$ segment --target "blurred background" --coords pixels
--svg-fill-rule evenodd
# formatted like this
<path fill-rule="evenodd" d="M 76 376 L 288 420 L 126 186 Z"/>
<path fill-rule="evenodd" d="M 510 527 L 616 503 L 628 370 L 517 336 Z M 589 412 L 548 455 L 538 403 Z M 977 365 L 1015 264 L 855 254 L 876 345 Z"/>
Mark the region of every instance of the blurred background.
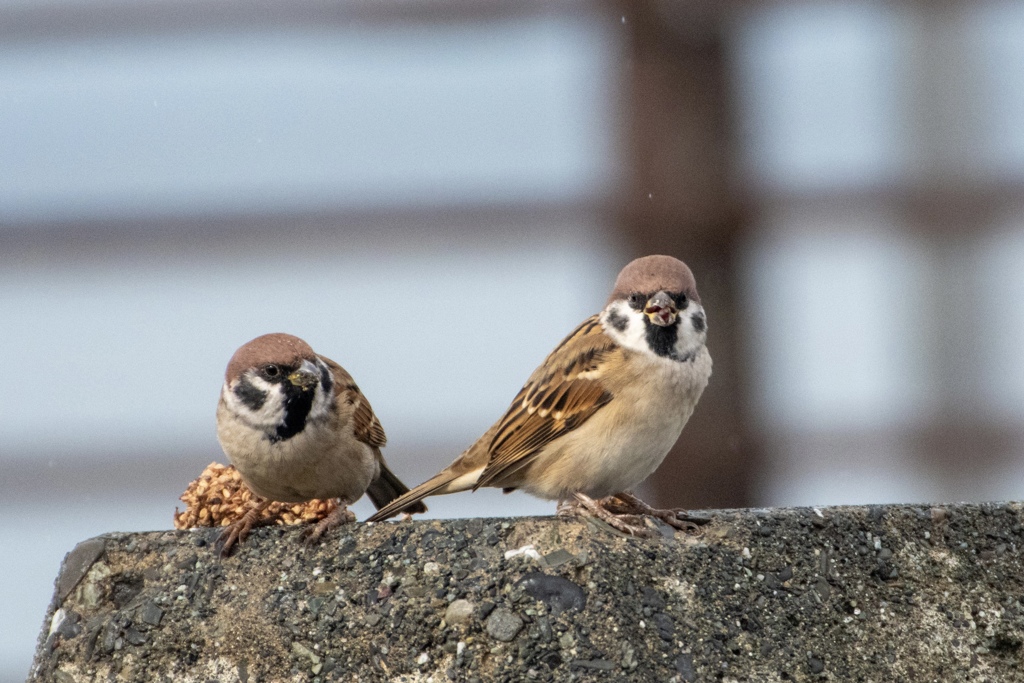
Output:
<path fill-rule="evenodd" d="M 710 507 L 1020 499 L 1024 487 L 1024 3 L 971 0 L 819 3 L 694 0 L 346 1 L 0 0 L 0 355 L 9 371 L 0 403 L 0 682 L 24 681 L 60 559 L 79 541 L 106 531 L 169 529 L 179 493 L 219 452 L 212 419 L 224 367 L 236 347 L 260 333 L 287 330 L 349 368 L 389 432 L 386 457 L 409 485 L 445 465 L 498 417 L 531 371 L 567 332 L 602 305 L 618 270 L 635 255 L 668 252 L 692 265 L 708 314 L 715 376 L 678 446 L 642 494 L 663 505 Z M 554 504 L 490 491 L 432 499 L 433 516 L 552 514 Z"/>

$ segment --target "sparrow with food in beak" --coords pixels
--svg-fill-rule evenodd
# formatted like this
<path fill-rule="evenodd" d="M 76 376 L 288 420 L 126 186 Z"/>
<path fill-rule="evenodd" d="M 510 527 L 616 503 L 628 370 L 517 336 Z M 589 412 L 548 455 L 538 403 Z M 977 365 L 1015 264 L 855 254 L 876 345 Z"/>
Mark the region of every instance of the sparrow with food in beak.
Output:
<path fill-rule="evenodd" d="M 693 528 L 677 510 L 655 510 L 629 492 L 656 470 L 679 437 L 711 376 L 712 360 L 705 345 L 707 322 L 691 270 L 682 262 L 670 256 L 656 255 L 633 260 L 620 272 L 604 310 L 586 320 L 563 340 L 533 373 L 502 417 L 446 469 L 371 515 L 370 521 L 384 520 L 428 496 L 496 486 L 508 492 L 520 489 L 539 497 L 559 501 L 559 514 L 589 514 L 629 534 L 650 535 L 639 515 L 654 516 L 679 529 Z"/>
<path fill-rule="evenodd" d="M 222 533 L 217 544 L 222 556 L 228 555 L 235 544 L 243 541 L 269 502 L 302 502 L 314 499 L 340 498 L 340 506 L 305 533 L 308 541 L 318 540 L 327 530 L 356 518 L 346 507 L 366 493 L 377 508 L 382 508 L 409 490 L 387 467 L 380 450 L 386 443 L 384 429 L 351 376 L 337 363 L 315 353 L 307 343 L 292 335 L 276 333 L 260 336 L 239 348 L 229 362 L 217 410 L 217 431 L 220 444 L 248 487 L 262 499 Z M 409 513 L 424 512 L 427 508 L 416 500 L 395 509 Z"/>

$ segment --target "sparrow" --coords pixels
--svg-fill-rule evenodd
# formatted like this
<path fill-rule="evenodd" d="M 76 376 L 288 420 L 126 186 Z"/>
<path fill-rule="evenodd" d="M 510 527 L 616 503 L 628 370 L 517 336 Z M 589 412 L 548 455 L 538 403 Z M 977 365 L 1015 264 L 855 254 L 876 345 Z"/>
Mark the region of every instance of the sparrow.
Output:
<path fill-rule="evenodd" d="M 657 510 L 629 492 L 656 470 L 679 437 L 710 378 L 713 363 L 705 344 L 708 323 L 690 268 L 672 256 L 654 255 L 633 260 L 619 274 L 603 311 L 587 319 L 569 334 L 533 373 L 500 419 L 443 471 L 377 511 L 368 521 L 382 521 L 428 496 L 496 486 L 508 492 L 520 489 L 541 498 L 558 501 L 558 514 L 582 514 L 597 517 L 619 530 L 634 535 L 651 535 L 640 516 L 654 516 L 681 530 L 693 528 L 680 510 Z"/>
<path fill-rule="evenodd" d="M 276 333 L 260 336 L 237 349 L 227 367 L 217 409 L 217 433 L 220 445 L 247 485 L 260 498 L 239 520 L 225 528 L 216 545 L 222 556 L 227 556 L 235 544 L 244 540 L 262 512 L 272 501 L 289 502 L 339 498 L 340 506 L 305 533 L 307 542 L 318 540 L 326 531 L 356 518 L 346 507 L 366 493 L 378 509 L 408 492 L 408 488 L 388 469 L 380 450 L 386 443 L 385 432 L 368 402 L 349 373 L 331 359 L 318 355 L 304 340 L 288 334 Z M 426 507 L 416 500 L 393 509 L 397 512 L 426 512 Z"/>

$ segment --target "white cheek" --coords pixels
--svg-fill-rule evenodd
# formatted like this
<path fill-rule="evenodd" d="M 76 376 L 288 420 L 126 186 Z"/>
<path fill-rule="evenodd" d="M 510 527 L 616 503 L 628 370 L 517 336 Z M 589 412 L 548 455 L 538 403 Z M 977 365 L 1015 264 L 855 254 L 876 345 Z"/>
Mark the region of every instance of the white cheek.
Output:
<path fill-rule="evenodd" d="M 267 393 L 267 397 L 259 410 L 254 410 L 243 402 L 233 391 L 235 385 L 225 386 L 222 392 L 227 407 L 235 414 L 240 416 L 248 423 L 254 427 L 266 429 L 275 429 L 284 419 L 284 401 L 279 387 L 264 380 L 257 375 L 248 377 L 249 382 L 255 387 Z"/>
<path fill-rule="evenodd" d="M 315 390 L 314 400 L 309 413 L 308 420 L 318 421 L 328 416 L 330 412 L 334 397 L 333 388 L 331 392 L 324 392 L 322 385 L 318 385 Z"/>
<path fill-rule="evenodd" d="M 326 418 L 331 411 L 334 402 L 335 394 L 335 386 L 333 383 L 330 391 L 325 392 L 322 381 L 317 384 L 315 389 L 314 398 L 308 419 L 316 421 Z M 318 372 L 329 371 L 323 362 L 317 359 L 316 363 Z"/>
<path fill-rule="evenodd" d="M 252 385 L 264 392 L 273 393 L 277 386 L 266 381 L 260 376 L 256 374 L 250 374 L 246 377 Z"/>
<path fill-rule="evenodd" d="M 601 320 L 604 331 L 622 347 L 641 352 L 650 353 L 650 348 L 646 337 L 647 331 L 643 313 L 633 309 L 624 301 L 612 303 L 601 315 Z M 676 354 L 681 358 L 692 354 L 697 351 L 704 345 L 706 337 L 706 316 L 704 328 L 699 331 L 694 325 L 692 316 L 696 313 L 704 314 L 704 309 L 698 304 L 692 303 L 681 313 L 675 348 Z M 621 330 L 617 329 L 609 320 L 616 317 L 625 319 L 628 324 Z"/>
<path fill-rule="evenodd" d="M 698 349 L 705 343 L 707 326 L 706 316 L 702 307 L 691 303 L 682 313 L 681 320 L 678 330 L 677 341 L 675 347 L 677 354 L 684 356 Z M 700 330 L 696 329 L 692 316 L 696 313 L 702 313 L 704 323 Z"/>
<path fill-rule="evenodd" d="M 622 301 L 617 301 L 608 306 L 602 313 L 600 317 L 604 331 L 622 347 L 638 351 L 647 351 L 646 330 L 643 320 L 643 313 L 633 309 L 626 303 Z M 618 317 L 626 320 L 627 324 L 624 329 L 620 330 L 610 323 L 608 319 Z"/>

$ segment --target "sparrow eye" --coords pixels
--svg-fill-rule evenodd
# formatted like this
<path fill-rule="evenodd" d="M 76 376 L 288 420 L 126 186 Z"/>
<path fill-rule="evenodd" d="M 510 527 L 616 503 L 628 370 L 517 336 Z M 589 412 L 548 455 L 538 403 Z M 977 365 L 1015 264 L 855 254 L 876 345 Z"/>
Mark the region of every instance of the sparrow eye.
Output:
<path fill-rule="evenodd" d="M 280 369 L 277 365 L 269 364 L 263 367 L 263 371 L 266 376 L 271 378 L 279 376 L 281 373 Z"/>
<path fill-rule="evenodd" d="M 629 296 L 628 301 L 630 307 L 638 310 L 642 308 L 646 304 L 647 297 L 640 293 L 634 293 Z"/>
<path fill-rule="evenodd" d="M 688 304 L 688 299 L 686 295 L 682 293 L 672 296 L 674 302 L 679 310 L 682 310 L 686 308 Z"/>

